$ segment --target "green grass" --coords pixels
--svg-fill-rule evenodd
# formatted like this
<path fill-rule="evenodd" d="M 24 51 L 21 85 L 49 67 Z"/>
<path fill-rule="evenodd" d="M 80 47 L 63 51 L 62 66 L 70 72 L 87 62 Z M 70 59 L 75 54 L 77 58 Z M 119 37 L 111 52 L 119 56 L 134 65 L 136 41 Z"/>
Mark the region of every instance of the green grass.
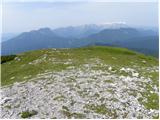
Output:
<path fill-rule="evenodd" d="M 95 112 L 96 113 L 100 114 L 105 115 L 111 116 L 113 120 L 114 119 L 117 118 L 117 114 L 115 110 L 112 110 L 112 111 L 105 106 L 105 104 L 99 105 L 90 104 L 86 104 L 85 107 L 86 108 Z"/>
<path fill-rule="evenodd" d="M 87 117 L 83 114 L 81 113 L 72 113 L 72 116 L 76 119 L 83 119 Z"/>
<path fill-rule="evenodd" d="M 6 105 L 5 108 L 10 109 L 11 109 L 11 106 L 10 105 Z"/>
<path fill-rule="evenodd" d="M 113 80 L 106 80 L 103 82 L 110 83 L 114 83 Z"/>
<path fill-rule="evenodd" d="M 69 111 L 68 107 L 66 106 L 62 106 L 62 110 L 63 109 L 67 111 Z"/>
<path fill-rule="evenodd" d="M 144 108 L 151 109 L 157 109 L 158 111 L 159 107 L 159 95 L 155 93 L 151 93 L 149 92 L 154 90 L 153 89 L 151 85 L 152 84 L 146 84 L 146 88 L 145 89 L 146 91 L 142 93 L 141 93 L 143 97 L 143 98 L 140 98 L 139 101 L 141 103 L 146 107 Z M 143 102 L 143 99 L 145 99 L 146 97 L 147 101 L 148 102 Z"/>
<path fill-rule="evenodd" d="M 89 105 L 89 104 L 85 106 L 86 108 L 92 110 L 97 113 L 100 114 L 106 115 L 108 113 L 108 109 L 104 106 L 106 105 L 95 105 L 93 104 Z"/>
<path fill-rule="evenodd" d="M 150 67 L 151 68 L 155 66 L 159 66 L 158 59 L 150 56 L 145 56 L 145 55 L 122 48 L 108 47 L 95 46 L 93 47 L 89 47 L 70 49 L 57 49 L 56 51 L 52 49 L 46 49 L 27 52 L 13 56 L 8 57 L 10 58 L 0 57 L 4 60 L 1 61 L 1 86 L 11 85 L 16 82 L 26 81 L 32 78 L 36 77 L 36 75 L 43 73 L 47 70 L 48 71 L 61 71 L 66 69 L 70 66 L 79 67 L 83 64 L 90 63 L 96 63 L 95 59 L 99 60 L 104 64 L 111 66 L 113 71 L 117 71 L 113 74 L 128 76 L 131 74 L 123 72 L 118 71 L 123 67 L 133 68 L 137 70 L 140 75 L 138 76 L 143 76 L 146 78 L 151 78 L 152 82 L 146 84 L 145 92 L 141 93 L 143 97 L 139 99 L 139 102 L 144 105 L 145 108 L 150 109 L 159 109 L 159 96 L 154 93 L 150 93 L 150 91 L 153 91 L 153 86 L 159 87 L 159 72 L 152 72 L 145 70 L 140 69 L 142 68 L 146 68 Z M 112 118 L 116 118 L 116 112 L 108 110 L 104 105 L 95 105 L 85 105 L 86 108 L 95 112 L 101 114 L 112 116 Z M 62 110 L 63 114 L 69 118 L 85 118 L 84 114 L 76 113 L 71 113 L 67 107 L 63 105 Z M 21 118 L 26 118 L 30 117 L 35 114 L 28 111 L 21 112 Z M 99 70 L 104 70 L 108 71 L 108 67 L 102 66 L 100 64 L 96 64 L 98 65 L 92 69 Z M 87 95 L 87 91 L 77 91 L 83 97 Z M 56 100 L 63 100 L 64 96 L 58 96 L 52 99 Z M 129 95 L 137 96 L 137 91 L 130 91 Z M 39 59 L 41 61 L 36 64 L 28 64 L 36 60 Z M 106 84 L 111 84 L 115 80 L 105 80 Z M 71 83 L 75 81 L 75 79 L 69 79 L 66 83 Z M 71 59 L 72 63 L 70 64 L 63 64 L 69 60 L 67 59 Z M 111 89 L 106 92 L 115 93 Z M 143 102 L 143 98 L 147 98 L 147 102 Z M 99 94 L 95 94 L 95 97 L 100 97 Z M 77 84 L 77 88 L 81 88 Z M 5 107 L 9 109 L 11 106 Z M 16 57 L 20 60 L 16 60 L 15 58 Z M 147 61 L 145 63 L 141 61 Z M 46 58 L 43 57 L 46 55 Z M 138 68 L 133 67 L 137 66 Z M 157 118 L 157 116 L 154 117 Z M 81 68 L 84 69 L 86 68 Z M 74 101 L 73 104 L 74 106 Z"/>
<path fill-rule="evenodd" d="M 55 100 L 62 101 L 65 97 L 62 95 L 56 97 L 52 100 Z"/>
<path fill-rule="evenodd" d="M 37 111 L 25 111 L 21 113 L 21 118 L 27 118 L 32 117 L 32 116 L 37 114 Z"/>
<path fill-rule="evenodd" d="M 13 84 L 15 82 L 19 82 L 29 80 L 30 78 L 34 78 L 37 74 L 45 73 L 43 72 L 47 70 L 50 71 L 58 71 L 65 70 L 67 67 L 72 66 L 78 67 L 93 58 L 100 59 L 104 64 L 108 64 L 112 66 L 115 66 L 116 69 L 126 66 L 130 67 L 134 66 L 130 63 L 132 62 L 134 63 L 138 66 L 141 67 L 145 66 L 146 67 L 158 66 L 158 61 L 156 58 L 137 53 L 124 48 L 106 47 L 97 46 L 93 47 L 89 47 L 70 49 L 57 49 L 56 51 L 52 49 L 45 49 L 41 50 L 31 51 L 16 55 L 17 58 L 20 58 L 20 61 L 13 59 L 2 64 L 1 65 L 1 84 L 2 86 L 9 85 Z M 45 54 L 47 55 L 45 59 L 40 62 L 36 64 L 28 64 L 38 59 L 42 59 L 44 55 Z M 72 59 L 72 63 L 70 64 L 63 64 L 69 60 L 67 59 Z M 142 60 L 146 60 L 147 64 L 142 63 Z M 113 57 L 117 59 L 116 60 L 111 58 Z M 95 62 L 94 60 L 89 62 Z M 54 62 L 58 60 L 58 63 Z M 24 77 L 28 77 L 27 79 Z"/>
<path fill-rule="evenodd" d="M 151 83 L 147 83 L 143 84 L 147 87 L 141 86 L 144 87 L 146 91 L 141 93 L 143 97 L 139 99 L 139 102 L 143 104 L 145 108 L 150 109 L 157 109 L 158 111 L 159 107 L 159 95 L 153 92 L 154 93 L 150 93 L 150 91 L 154 91 L 153 88 L 153 86 L 157 86 L 155 87 L 159 88 L 159 73 L 157 72 L 144 72 L 142 75 L 145 77 L 150 78 L 152 80 Z M 144 100 L 146 97 L 147 101 L 145 102 L 143 102 L 143 98 Z"/>
<path fill-rule="evenodd" d="M 15 55 L 9 55 L 7 56 L 1 56 L 1 64 L 8 62 L 12 60 L 15 60 L 13 59 L 17 56 Z"/>
<path fill-rule="evenodd" d="M 64 110 L 62 110 L 62 113 L 66 116 L 67 116 L 68 119 L 71 119 L 72 115 L 72 113 L 68 111 Z"/>
<path fill-rule="evenodd" d="M 79 113 L 73 112 L 73 113 L 69 111 L 68 107 L 66 106 L 62 106 L 62 111 L 61 112 L 66 116 L 67 116 L 68 119 L 71 119 L 72 117 L 77 119 L 81 119 L 85 118 L 85 115 L 81 113 Z"/>

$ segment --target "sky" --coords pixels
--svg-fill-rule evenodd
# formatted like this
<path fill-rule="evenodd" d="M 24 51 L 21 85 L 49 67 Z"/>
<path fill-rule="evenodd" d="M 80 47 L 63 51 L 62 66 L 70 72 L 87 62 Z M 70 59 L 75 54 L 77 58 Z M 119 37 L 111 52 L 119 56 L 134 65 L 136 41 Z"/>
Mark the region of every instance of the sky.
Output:
<path fill-rule="evenodd" d="M 2 10 L 1 21 L 2 19 L 2 29 L 3 33 L 12 33 L 23 32 L 41 28 L 44 27 L 48 27 L 52 29 L 60 27 L 70 26 L 74 26 L 86 24 L 100 24 L 116 22 L 124 22 L 128 25 L 137 26 L 141 26 L 158 27 L 158 4 L 156 0 L 141 0 L 141 2 L 134 0 L 3 0 L 0 6 Z"/>

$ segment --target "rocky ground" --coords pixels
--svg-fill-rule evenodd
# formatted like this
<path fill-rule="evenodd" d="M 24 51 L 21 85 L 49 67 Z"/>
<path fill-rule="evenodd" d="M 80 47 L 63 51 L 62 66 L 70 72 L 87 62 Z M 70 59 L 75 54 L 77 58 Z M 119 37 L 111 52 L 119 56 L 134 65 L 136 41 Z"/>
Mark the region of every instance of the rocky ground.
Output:
<path fill-rule="evenodd" d="M 138 66 L 128 67 L 115 68 L 115 67 L 104 63 L 98 59 L 95 59 L 94 62 L 89 62 L 85 64 L 81 65 L 81 67 L 69 66 L 66 70 L 58 71 L 60 72 L 47 71 L 43 74 L 39 74 L 34 78 L 26 82 L 17 82 L 12 85 L 3 87 L 1 89 L 1 118 L 66 118 L 153 118 L 158 116 L 159 110 L 154 108 L 147 108 L 151 97 L 147 97 L 153 95 L 158 97 L 158 87 L 153 84 L 152 78 L 144 76 L 139 72 L 145 70 L 151 72 L 158 72 L 158 67 L 143 67 L 139 68 Z M 156 103 L 157 98 L 151 102 Z M 148 83 L 152 89 L 148 89 Z"/>

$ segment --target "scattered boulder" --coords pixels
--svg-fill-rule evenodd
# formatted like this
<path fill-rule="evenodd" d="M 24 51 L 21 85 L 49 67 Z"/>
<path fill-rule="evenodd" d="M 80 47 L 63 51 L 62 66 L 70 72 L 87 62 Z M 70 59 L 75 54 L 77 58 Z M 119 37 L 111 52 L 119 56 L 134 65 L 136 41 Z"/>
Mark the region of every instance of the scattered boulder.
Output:
<path fill-rule="evenodd" d="M 1 98 L 0 103 L 1 104 L 8 103 L 6 102 L 13 100 L 9 97 L 3 97 L 5 98 Z"/>

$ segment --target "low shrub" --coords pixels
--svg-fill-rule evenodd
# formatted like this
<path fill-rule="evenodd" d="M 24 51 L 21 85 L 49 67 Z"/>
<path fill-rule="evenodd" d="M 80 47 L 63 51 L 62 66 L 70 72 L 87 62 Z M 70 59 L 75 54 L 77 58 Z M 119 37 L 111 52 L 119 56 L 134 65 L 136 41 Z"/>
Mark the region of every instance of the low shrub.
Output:
<path fill-rule="evenodd" d="M 15 55 L 9 55 L 7 56 L 1 56 L 1 64 L 5 63 L 12 60 L 17 56 Z"/>

